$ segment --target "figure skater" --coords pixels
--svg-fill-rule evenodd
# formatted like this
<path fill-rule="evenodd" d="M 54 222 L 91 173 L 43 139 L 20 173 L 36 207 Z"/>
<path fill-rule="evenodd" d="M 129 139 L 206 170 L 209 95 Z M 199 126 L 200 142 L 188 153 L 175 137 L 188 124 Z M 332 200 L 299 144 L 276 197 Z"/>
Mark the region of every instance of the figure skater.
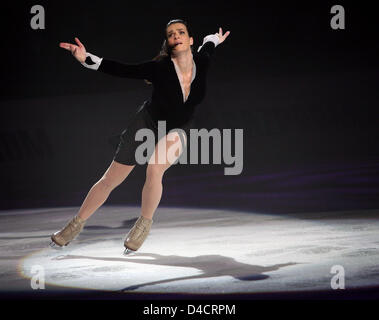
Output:
<path fill-rule="evenodd" d="M 229 36 L 230 30 L 223 34 L 221 26 L 218 33 L 207 35 L 203 40 L 202 44 L 194 54 L 192 47 L 194 40 L 187 22 L 179 18 L 168 22 L 165 29 L 163 43 L 159 55 L 151 60 L 136 64 L 127 64 L 99 57 L 88 52 L 78 38 L 75 39 L 76 44 L 60 43 L 60 47 L 69 51 L 84 67 L 112 75 L 126 78 L 143 79 L 153 86 L 152 97 L 141 105 L 128 123 L 125 130 L 121 133 L 119 142 L 112 161 L 109 167 L 99 181 L 91 188 L 77 214 L 69 221 L 65 227 L 51 236 L 52 241 L 51 245 L 66 246 L 81 232 L 87 219 L 105 202 L 112 190 L 122 183 L 137 164 L 135 154 L 137 148 L 142 142 L 135 140 L 135 133 L 142 128 L 148 128 L 155 133 L 155 144 L 146 169 L 146 179 L 142 192 L 141 214 L 124 240 L 125 254 L 138 250 L 147 237 L 153 222 L 153 215 L 160 202 L 162 194 L 162 177 L 173 161 L 167 161 L 167 151 L 175 142 L 179 146 L 174 158 L 178 159 L 187 143 L 186 136 L 183 132 L 188 132 L 192 124 L 195 107 L 203 100 L 206 90 L 206 78 L 210 60 L 215 48 Z M 158 121 L 166 121 L 166 129 L 168 133 L 162 138 L 158 139 Z M 158 147 L 164 148 L 166 160 L 162 162 L 158 157 Z"/>

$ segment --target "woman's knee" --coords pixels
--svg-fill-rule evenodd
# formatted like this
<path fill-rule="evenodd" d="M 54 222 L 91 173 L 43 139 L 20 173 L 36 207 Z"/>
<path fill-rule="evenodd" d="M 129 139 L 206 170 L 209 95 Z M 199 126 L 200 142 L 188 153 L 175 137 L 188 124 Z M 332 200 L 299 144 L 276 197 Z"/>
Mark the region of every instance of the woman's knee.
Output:
<path fill-rule="evenodd" d="M 120 184 L 115 181 L 112 181 L 112 180 L 104 176 L 96 183 L 103 189 L 106 190 L 110 190 L 110 191 L 117 187 Z"/>
<path fill-rule="evenodd" d="M 162 179 L 164 174 L 168 167 L 162 164 L 150 164 L 147 166 L 146 175 L 146 180 L 150 181 L 151 182 L 160 182 Z"/>
<path fill-rule="evenodd" d="M 133 169 L 136 165 L 124 165 L 113 160 L 110 166 L 107 170 L 102 177 L 99 182 L 104 188 L 109 189 L 113 189 L 123 182 L 125 179 Z"/>

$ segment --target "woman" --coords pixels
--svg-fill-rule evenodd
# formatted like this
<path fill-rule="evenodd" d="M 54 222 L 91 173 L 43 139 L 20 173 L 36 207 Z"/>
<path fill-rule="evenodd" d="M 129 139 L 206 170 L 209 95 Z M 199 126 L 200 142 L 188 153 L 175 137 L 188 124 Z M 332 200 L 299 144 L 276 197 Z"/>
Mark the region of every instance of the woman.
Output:
<path fill-rule="evenodd" d="M 77 236 L 83 228 L 86 221 L 106 200 L 112 190 L 122 183 L 136 165 L 136 149 L 141 142 L 136 141 L 135 134 L 140 128 L 148 128 L 155 133 L 155 146 L 147 166 L 146 179 L 142 192 L 141 214 L 125 239 L 125 254 L 139 249 L 149 233 L 153 220 L 153 216 L 162 196 L 162 179 L 165 171 L 169 168 L 173 161 L 167 159 L 168 151 L 173 144 L 179 144 L 179 149 L 173 160 L 178 159 L 186 145 L 186 135 L 180 130 L 170 130 L 175 128 L 182 129 L 187 133 L 191 126 L 195 107 L 203 100 L 205 93 L 206 76 L 211 57 L 216 46 L 223 42 L 231 32 L 229 31 L 223 35 L 221 27 L 218 33 L 206 36 L 196 54 L 192 53 L 193 38 L 187 22 L 179 19 L 169 21 L 165 29 L 165 37 L 160 54 L 154 59 L 136 64 L 124 64 L 104 58 L 100 58 L 88 52 L 78 38 L 75 38 L 76 44 L 60 43 L 60 47 L 70 51 L 79 62 L 85 67 L 119 77 L 142 79 L 153 85 L 152 97 L 141 106 L 122 133 L 113 161 L 100 180 L 91 188 L 78 213 L 63 229 L 51 235 L 52 245 L 65 246 Z M 158 139 L 157 122 L 166 120 L 166 130 L 170 132 L 162 138 Z M 161 159 L 162 152 L 157 150 L 163 148 L 165 161 Z"/>

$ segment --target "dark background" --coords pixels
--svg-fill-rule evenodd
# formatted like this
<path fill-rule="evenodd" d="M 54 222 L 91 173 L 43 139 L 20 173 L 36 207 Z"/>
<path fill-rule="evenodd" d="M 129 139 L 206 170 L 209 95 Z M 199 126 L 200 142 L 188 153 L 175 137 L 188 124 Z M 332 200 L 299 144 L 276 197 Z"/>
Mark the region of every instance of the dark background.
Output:
<path fill-rule="evenodd" d="M 197 110 L 196 123 L 197 128 L 244 128 L 244 170 L 240 176 L 224 176 L 225 165 L 176 165 L 167 171 L 164 178 L 164 192 L 161 204 L 177 206 L 205 206 L 275 213 L 306 212 L 378 208 L 379 202 L 378 39 L 377 12 L 370 1 L 355 2 L 339 1 L 274 2 L 204 1 L 93 1 L 21 1 L 3 6 L 1 26 L 1 116 L 0 149 L 1 209 L 56 206 L 79 206 L 89 190 L 110 165 L 115 151 L 109 140 L 120 133 L 135 110 L 151 94 L 151 87 L 139 80 L 117 78 L 85 69 L 69 53 L 58 46 L 59 42 L 73 42 L 76 35 L 90 53 L 131 63 L 150 59 L 158 53 L 163 39 L 164 28 L 169 19 L 180 18 L 187 19 L 193 29 L 196 50 L 205 35 L 217 32 L 219 25 L 232 33 L 216 50 L 209 75 L 207 97 Z M 106 204 L 139 204 L 146 166 L 139 166 L 134 169 L 125 182 L 112 192 Z M 331 7 L 336 4 L 344 5 L 346 14 L 346 30 L 334 30 L 330 27 Z M 30 8 L 36 4 L 44 6 L 46 15 L 46 30 L 32 30 Z"/>

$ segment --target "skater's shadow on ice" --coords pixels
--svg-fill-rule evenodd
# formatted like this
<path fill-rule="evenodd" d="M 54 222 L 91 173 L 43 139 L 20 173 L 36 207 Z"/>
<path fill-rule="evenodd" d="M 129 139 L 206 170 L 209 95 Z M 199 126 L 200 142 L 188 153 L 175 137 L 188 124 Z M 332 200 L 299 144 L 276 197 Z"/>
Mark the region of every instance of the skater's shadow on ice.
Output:
<path fill-rule="evenodd" d="M 201 274 L 167 279 L 144 283 L 127 287 L 120 291 L 134 290 L 145 286 L 156 285 L 175 281 L 197 279 L 201 279 L 214 277 L 229 276 L 242 281 L 254 281 L 267 279 L 269 276 L 262 273 L 278 270 L 283 267 L 289 266 L 297 264 L 292 262 L 267 266 L 252 265 L 239 262 L 232 258 L 219 255 L 203 255 L 195 257 L 189 257 L 173 255 L 163 255 L 151 253 L 136 253 L 132 259 L 124 258 L 125 259 L 116 258 L 96 257 L 73 255 L 60 256 L 55 258 L 55 260 L 78 259 L 87 259 L 105 261 L 109 261 L 146 264 L 179 267 L 195 268 L 202 272 Z M 152 257 L 155 259 L 144 259 L 144 257 Z"/>
<path fill-rule="evenodd" d="M 12 237 L 0 237 L 0 240 L 13 240 L 30 239 L 37 239 L 41 238 L 41 239 L 50 237 L 51 235 L 52 234 L 47 234 L 45 235 L 29 236 Z"/>
<path fill-rule="evenodd" d="M 116 230 L 121 229 L 129 229 L 134 226 L 134 225 L 137 220 L 137 218 L 132 218 L 134 219 L 124 220 L 120 226 L 116 227 L 103 226 L 99 225 L 87 226 L 84 227 L 84 230 L 99 230 L 112 229 Z"/>

